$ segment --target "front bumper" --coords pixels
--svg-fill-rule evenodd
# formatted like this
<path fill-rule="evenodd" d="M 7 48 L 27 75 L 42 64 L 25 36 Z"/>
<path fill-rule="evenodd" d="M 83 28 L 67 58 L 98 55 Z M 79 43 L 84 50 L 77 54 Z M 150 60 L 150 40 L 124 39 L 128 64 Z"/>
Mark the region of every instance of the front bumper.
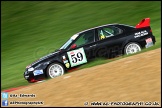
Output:
<path fill-rule="evenodd" d="M 38 70 L 28 71 L 28 69 L 26 69 L 25 73 L 24 71 L 24 76 L 25 80 L 27 80 L 29 82 L 35 82 L 43 80 L 46 78 L 46 75 L 45 75 L 43 70 Z"/>

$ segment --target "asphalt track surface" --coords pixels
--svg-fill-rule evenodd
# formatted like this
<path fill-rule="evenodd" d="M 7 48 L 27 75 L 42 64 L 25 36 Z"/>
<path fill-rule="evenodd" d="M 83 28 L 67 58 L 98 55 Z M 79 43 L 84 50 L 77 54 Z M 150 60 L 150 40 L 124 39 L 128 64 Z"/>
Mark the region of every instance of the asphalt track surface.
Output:
<path fill-rule="evenodd" d="M 36 83 L 32 85 L 13 91 L 9 92 L 9 95 L 17 94 L 19 96 L 23 94 L 32 94 L 36 97 L 9 97 L 9 106 L 19 107 L 22 106 L 51 106 L 55 107 L 60 106 L 84 106 L 84 102 L 88 102 L 88 106 L 92 106 L 92 102 L 99 102 L 106 103 L 115 102 L 137 102 L 141 105 L 149 106 L 148 104 L 152 105 L 156 103 L 159 103 L 153 106 L 161 106 L 161 48 L 153 50 L 132 56 L 124 58 L 119 60 L 104 64 L 89 68 L 79 70 L 44 82 L 40 83 Z M 24 105 L 20 104 L 10 104 L 10 102 L 21 102 L 29 102 L 33 101 L 38 102 L 43 102 L 43 104 Z M 121 105 L 118 103 L 119 105 L 116 104 L 117 107 Z M 111 106 L 108 103 L 107 106 Z M 99 104 L 98 106 L 103 106 Z"/>

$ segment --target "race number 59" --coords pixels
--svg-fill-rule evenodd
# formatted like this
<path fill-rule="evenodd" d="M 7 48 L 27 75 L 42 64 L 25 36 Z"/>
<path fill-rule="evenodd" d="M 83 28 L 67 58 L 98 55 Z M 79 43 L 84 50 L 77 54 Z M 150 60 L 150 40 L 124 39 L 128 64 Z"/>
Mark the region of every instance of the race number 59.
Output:
<path fill-rule="evenodd" d="M 68 52 L 67 53 L 71 66 L 72 67 L 82 64 L 87 62 L 87 57 L 86 59 L 85 53 L 83 48 L 78 48 L 80 49 L 70 51 Z"/>

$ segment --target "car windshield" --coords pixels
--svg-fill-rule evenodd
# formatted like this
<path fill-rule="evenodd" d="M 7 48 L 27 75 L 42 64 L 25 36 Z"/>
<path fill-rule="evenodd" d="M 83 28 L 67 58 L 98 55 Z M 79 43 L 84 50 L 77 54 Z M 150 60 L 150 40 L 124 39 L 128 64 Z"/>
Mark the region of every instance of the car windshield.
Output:
<path fill-rule="evenodd" d="M 78 34 L 73 35 L 63 46 L 62 45 L 60 49 L 66 49 L 78 36 Z"/>
<path fill-rule="evenodd" d="M 70 43 L 74 40 L 71 38 L 59 49 L 66 49 L 68 45 L 69 47 Z"/>

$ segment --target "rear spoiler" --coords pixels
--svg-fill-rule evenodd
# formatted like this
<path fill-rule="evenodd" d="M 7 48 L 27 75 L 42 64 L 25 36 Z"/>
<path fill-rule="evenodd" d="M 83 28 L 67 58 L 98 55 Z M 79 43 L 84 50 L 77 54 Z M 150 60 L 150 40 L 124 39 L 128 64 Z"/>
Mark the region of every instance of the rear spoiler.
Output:
<path fill-rule="evenodd" d="M 142 20 L 141 21 L 141 22 L 134 27 L 136 28 L 141 28 L 150 26 L 150 18 L 146 18 Z"/>

